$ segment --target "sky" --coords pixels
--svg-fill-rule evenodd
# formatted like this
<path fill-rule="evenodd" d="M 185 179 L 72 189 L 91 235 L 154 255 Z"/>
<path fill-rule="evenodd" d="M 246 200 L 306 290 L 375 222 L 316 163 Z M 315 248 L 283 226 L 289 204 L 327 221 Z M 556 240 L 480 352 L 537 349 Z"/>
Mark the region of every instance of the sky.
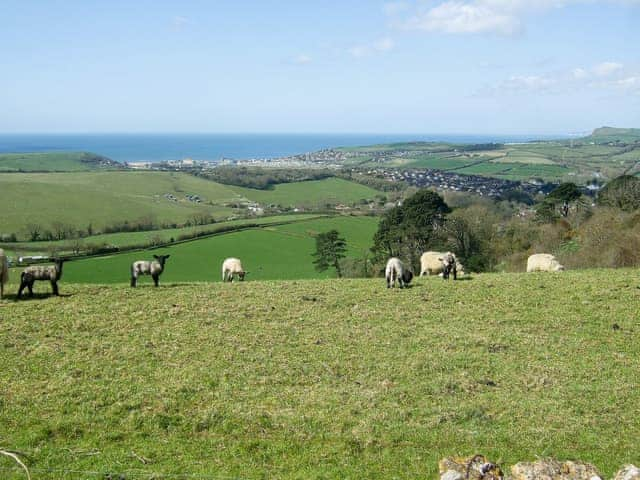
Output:
<path fill-rule="evenodd" d="M 103 0 L 0 0 L 0 133 L 124 132 L 397 133 L 527 134 L 582 133 L 602 125 L 640 128 L 640 0 L 409 0 L 403 1 L 201 0 Z"/>

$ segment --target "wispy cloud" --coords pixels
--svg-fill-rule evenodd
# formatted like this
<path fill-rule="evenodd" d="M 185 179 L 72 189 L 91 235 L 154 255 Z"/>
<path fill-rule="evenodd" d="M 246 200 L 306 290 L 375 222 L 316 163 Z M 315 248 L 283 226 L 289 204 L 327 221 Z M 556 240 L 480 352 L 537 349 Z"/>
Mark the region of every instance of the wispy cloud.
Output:
<path fill-rule="evenodd" d="M 571 70 L 554 72 L 541 74 L 513 75 L 493 85 L 487 86 L 476 92 L 476 96 L 492 96 L 508 94 L 534 93 L 539 94 L 562 94 L 583 89 L 603 89 L 625 93 L 640 93 L 640 71 L 634 71 L 617 62 L 607 61 L 588 67 L 576 67 Z"/>
<path fill-rule="evenodd" d="M 604 77 L 608 77 L 618 72 L 623 68 L 622 64 L 615 62 L 603 62 L 593 67 L 593 71 L 597 76 Z"/>
<path fill-rule="evenodd" d="M 412 14 L 403 24 L 404 28 L 434 32 L 453 34 L 481 34 L 490 33 L 508 36 L 516 34 L 522 31 L 526 22 L 530 16 L 555 8 L 566 8 L 573 4 L 588 3 L 624 3 L 628 5 L 640 5 L 640 0 L 445 0 L 433 5 L 433 2 L 421 2 Z"/>
<path fill-rule="evenodd" d="M 394 49 L 395 43 L 393 39 L 389 37 L 384 37 L 368 43 L 356 45 L 347 49 L 347 52 L 352 56 L 356 58 L 361 58 L 371 56 L 377 54 L 389 52 Z"/>

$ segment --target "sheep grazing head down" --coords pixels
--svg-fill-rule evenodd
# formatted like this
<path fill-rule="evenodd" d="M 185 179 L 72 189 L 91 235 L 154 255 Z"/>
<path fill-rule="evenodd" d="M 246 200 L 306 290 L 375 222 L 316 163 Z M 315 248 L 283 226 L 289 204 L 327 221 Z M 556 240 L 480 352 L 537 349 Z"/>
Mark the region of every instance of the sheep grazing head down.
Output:
<path fill-rule="evenodd" d="M 450 274 L 453 272 L 455 280 L 457 276 L 456 265 L 456 258 L 454 254 L 450 252 L 448 252 L 438 259 L 442 262 L 442 273 L 443 279 L 448 279 Z"/>

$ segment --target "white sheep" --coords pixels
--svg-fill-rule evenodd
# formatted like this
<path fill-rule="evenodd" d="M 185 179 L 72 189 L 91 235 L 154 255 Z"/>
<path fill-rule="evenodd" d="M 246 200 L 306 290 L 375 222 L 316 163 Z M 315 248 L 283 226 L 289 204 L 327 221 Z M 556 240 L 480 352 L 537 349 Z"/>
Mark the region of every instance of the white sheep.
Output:
<path fill-rule="evenodd" d="M 450 252 L 441 252 L 429 251 L 424 253 L 423 253 L 420 259 L 421 267 L 420 276 L 429 275 L 440 275 L 446 280 L 452 272 L 454 280 L 457 279 L 458 269 L 462 270 L 462 266 L 459 262 L 454 254 Z"/>
<path fill-rule="evenodd" d="M 529 257 L 527 263 L 527 272 L 535 272 L 539 271 L 544 272 L 557 272 L 565 270 L 564 266 L 560 264 L 554 255 L 550 254 L 534 254 Z"/>
<path fill-rule="evenodd" d="M 228 281 L 232 283 L 236 274 L 240 281 L 243 281 L 248 272 L 244 270 L 242 265 L 240 259 L 231 257 L 224 260 L 222 267 L 222 281 L 224 282 Z"/>
<path fill-rule="evenodd" d="M 169 255 L 153 255 L 155 261 L 136 261 L 131 266 L 131 287 L 136 287 L 138 277 L 141 275 L 151 275 L 153 279 L 155 287 L 158 287 L 159 276 L 163 273 L 166 260 L 171 256 Z"/>
<path fill-rule="evenodd" d="M 406 268 L 401 260 L 395 257 L 391 257 L 387 262 L 385 270 L 385 276 L 387 284 L 387 288 L 395 287 L 396 280 L 398 281 L 400 288 L 406 287 L 411 281 L 413 277 L 413 273 L 410 269 Z"/>
<path fill-rule="evenodd" d="M 62 275 L 64 259 L 54 259 L 54 266 L 47 266 L 37 265 L 26 267 L 21 274 L 21 281 L 17 297 L 20 298 L 23 290 L 26 286 L 29 291 L 29 295 L 33 297 L 33 285 L 35 281 L 40 280 L 40 281 L 45 280 L 51 283 L 52 290 L 54 295 L 58 296 L 59 294 L 57 283 L 60 279 Z"/>
<path fill-rule="evenodd" d="M 3 249 L 0 249 L 0 299 L 2 299 L 4 292 L 4 284 L 8 283 L 9 277 L 8 264 L 8 260 L 6 255 Z"/>

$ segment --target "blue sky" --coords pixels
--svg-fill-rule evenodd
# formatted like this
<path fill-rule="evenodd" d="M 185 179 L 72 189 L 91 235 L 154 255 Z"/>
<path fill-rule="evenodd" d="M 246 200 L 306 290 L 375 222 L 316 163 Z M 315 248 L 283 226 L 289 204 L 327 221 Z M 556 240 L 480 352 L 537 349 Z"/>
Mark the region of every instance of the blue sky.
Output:
<path fill-rule="evenodd" d="M 336 1 L 243 0 L 180 1 L 0 0 L 0 132 L 346 132 L 423 133 L 566 133 L 586 131 L 601 125 L 640 126 L 640 0 L 558 0 Z"/>

